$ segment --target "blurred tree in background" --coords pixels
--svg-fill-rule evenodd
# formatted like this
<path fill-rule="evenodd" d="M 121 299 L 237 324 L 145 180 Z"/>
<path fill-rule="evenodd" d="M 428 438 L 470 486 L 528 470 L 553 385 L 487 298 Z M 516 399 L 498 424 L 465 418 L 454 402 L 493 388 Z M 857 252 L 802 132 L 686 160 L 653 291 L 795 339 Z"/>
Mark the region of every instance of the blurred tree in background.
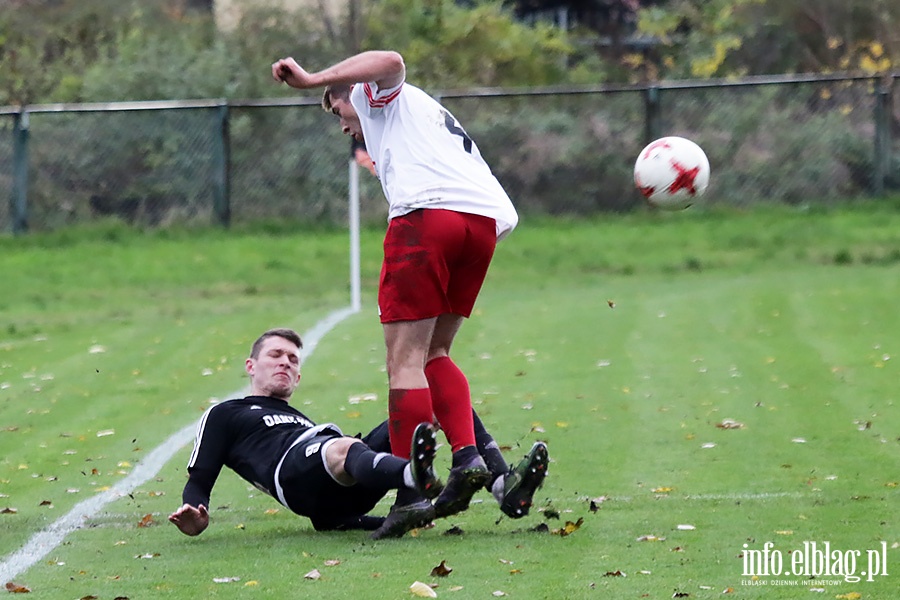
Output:
<path fill-rule="evenodd" d="M 410 79 L 421 85 L 444 87 L 545 85 L 593 78 L 593 82 L 599 81 L 599 65 L 570 64 L 569 57 L 575 51 L 567 39 L 566 32 L 544 22 L 530 26 L 515 19 L 511 11 L 504 9 L 500 2 L 479 2 L 465 7 L 449 1 L 433 0 L 383 0 L 374 4 L 369 21 L 366 39 L 368 48 L 395 48 L 405 57 Z"/>
<path fill-rule="evenodd" d="M 672 0 L 640 11 L 638 31 L 654 37 L 659 42 L 651 52 L 631 58 L 633 64 L 649 71 L 658 78 L 697 78 L 760 74 L 853 71 L 872 74 L 890 71 L 900 65 L 900 3 L 895 0 L 818 0 L 803 2 L 792 0 Z"/>
<path fill-rule="evenodd" d="M 340 0 L 341 13 L 324 11 L 325 0 L 293 12 L 248 2 L 237 24 L 226 29 L 216 28 L 212 0 L 0 0 L 0 105 L 47 102 L 136 100 L 214 97 L 237 98 L 263 97 L 293 93 L 271 82 L 267 66 L 278 57 L 292 55 L 314 70 L 365 48 L 395 48 L 406 56 L 411 79 L 426 87 L 516 86 L 717 77 L 751 74 L 856 70 L 866 73 L 886 72 L 900 64 L 900 3 L 895 0 L 813 0 L 806 2 L 790 0 Z"/>

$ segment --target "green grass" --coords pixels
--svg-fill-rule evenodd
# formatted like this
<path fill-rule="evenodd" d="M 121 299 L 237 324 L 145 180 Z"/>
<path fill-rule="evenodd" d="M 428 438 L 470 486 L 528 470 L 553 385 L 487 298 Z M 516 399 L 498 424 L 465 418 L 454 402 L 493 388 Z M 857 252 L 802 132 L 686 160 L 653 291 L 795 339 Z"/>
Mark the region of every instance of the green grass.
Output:
<path fill-rule="evenodd" d="M 183 448 L 155 479 L 113 504 L 16 580 L 43 598 L 257 598 L 319 597 L 406 598 L 414 580 L 435 584 L 440 598 L 491 598 L 498 589 L 512 598 L 711 598 L 810 598 L 803 577 L 762 577 L 768 586 L 744 586 L 742 552 L 773 541 L 785 559 L 809 540 L 843 551 L 888 548 L 888 577 L 827 587 L 821 598 L 856 592 L 866 599 L 896 598 L 900 536 L 896 507 L 900 477 L 900 412 L 896 397 L 900 352 L 896 300 L 900 294 L 900 214 L 895 201 L 822 211 L 770 208 L 747 213 L 697 212 L 611 216 L 585 221 L 528 219 L 500 246 L 479 305 L 457 340 L 454 356 L 469 376 L 476 408 L 514 461 L 538 438 L 548 441 L 553 462 L 532 514 L 519 522 L 503 518 L 486 493 L 470 510 L 414 537 L 373 543 L 362 533 L 318 533 L 228 472 L 214 489 L 211 529 L 198 538 L 182 537 L 164 518 L 179 502 L 189 448 Z M 16 514 L 0 514 L 0 555 L 8 555 L 83 499 L 117 481 L 170 434 L 196 419 L 213 399 L 243 388 L 243 359 L 254 336 L 267 327 L 286 324 L 303 332 L 329 311 L 347 304 L 346 233 L 273 227 L 242 230 L 140 233 L 108 226 L 0 241 L 0 457 L 0 507 L 16 507 Z M 380 230 L 363 231 L 364 309 L 328 334 L 305 365 L 295 404 L 318 420 L 335 420 L 350 434 L 369 429 L 385 414 L 384 348 L 374 309 L 374 289 L 380 261 Z M 445 579 L 429 575 L 443 559 L 454 571 Z M 565 537 L 552 532 L 581 520 L 581 527 Z M 377 394 L 375 401 L 349 402 L 362 394 Z M 155 526 L 137 526 L 150 513 Z M 722 429 L 729 418 L 743 427 Z M 462 536 L 444 535 L 455 524 Z M 322 579 L 303 579 L 316 568 Z M 551 532 L 530 531 L 544 523 Z"/>

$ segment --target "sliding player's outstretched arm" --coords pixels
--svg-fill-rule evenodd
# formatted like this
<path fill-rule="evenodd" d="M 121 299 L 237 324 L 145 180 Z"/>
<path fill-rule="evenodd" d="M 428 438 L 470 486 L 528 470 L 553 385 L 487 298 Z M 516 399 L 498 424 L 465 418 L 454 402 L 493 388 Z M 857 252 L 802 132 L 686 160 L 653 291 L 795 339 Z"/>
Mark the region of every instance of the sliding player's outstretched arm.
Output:
<path fill-rule="evenodd" d="M 227 437 L 224 433 L 227 427 L 221 404 L 208 409 L 201 419 L 193 451 L 188 464 L 188 479 L 182 493 L 182 506 L 169 515 L 168 519 L 184 534 L 194 536 L 201 534 L 209 525 L 209 516 L 208 509 L 211 493 L 223 465 L 227 446 Z"/>

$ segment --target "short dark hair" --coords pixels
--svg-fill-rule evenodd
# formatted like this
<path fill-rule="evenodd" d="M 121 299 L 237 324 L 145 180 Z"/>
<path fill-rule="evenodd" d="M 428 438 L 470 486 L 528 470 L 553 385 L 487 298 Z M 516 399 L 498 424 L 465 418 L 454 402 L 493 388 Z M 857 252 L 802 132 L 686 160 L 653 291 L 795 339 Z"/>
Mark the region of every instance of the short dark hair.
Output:
<path fill-rule="evenodd" d="M 258 358 L 263 344 L 268 339 L 272 337 L 280 337 L 295 344 L 299 348 L 303 349 L 303 344 L 301 338 L 298 333 L 291 329 L 287 328 L 274 328 L 263 333 L 253 344 L 251 350 L 250 357 L 254 359 Z"/>
<path fill-rule="evenodd" d="M 334 84 L 326 87 L 323 94 L 321 105 L 324 110 L 328 112 L 332 112 L 333 104 L 333 99 L 341 99 L 348 102 L 352 86 L 349 84 Z"/>

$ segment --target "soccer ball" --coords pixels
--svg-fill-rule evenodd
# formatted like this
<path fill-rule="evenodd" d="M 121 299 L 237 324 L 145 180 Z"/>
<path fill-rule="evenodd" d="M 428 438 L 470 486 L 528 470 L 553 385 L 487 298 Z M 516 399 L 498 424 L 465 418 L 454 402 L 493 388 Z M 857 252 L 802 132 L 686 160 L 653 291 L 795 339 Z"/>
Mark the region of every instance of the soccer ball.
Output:
<path fill-rule="evenodd" d="M 634 180 L 637 187 L 650 204 L 664 210 L 680 210 L 691 206 L 699 196 L 703 194 L 709 184 L 710 168 L 708 160 L 704 152 L 696 143 L 681 137 L 670 136 L 655 140 L 644 148 L 638 157 L 634 167 Z"/>

